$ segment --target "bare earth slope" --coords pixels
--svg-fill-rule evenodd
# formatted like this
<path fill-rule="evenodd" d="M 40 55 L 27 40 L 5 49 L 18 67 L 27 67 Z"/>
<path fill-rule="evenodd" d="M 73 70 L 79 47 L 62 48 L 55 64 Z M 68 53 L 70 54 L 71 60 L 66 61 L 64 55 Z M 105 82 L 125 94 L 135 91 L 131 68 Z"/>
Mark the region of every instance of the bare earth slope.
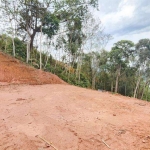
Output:
<path fill-rule="evenodd" d="M 62 150 L 109 150 L 107 149 L 116 150 L 150 150 L 150 103 L 118 95 L 113 95 L 109 93 L 90 90 L 68 85 L 56 76 L 52 74 L 37 70 L 27 66 L 21 63 L 17 60 L 0 53 L 0 150 L 55 150 L 53 149 Z M 35 85 L 38 84 L 43 84 L 47 82 L 47 85 Z M 11 84 L 12 83 L 26 83 L 24 84 Z M 53 147 L 47 144 L 52 142 Z M 29 84 L 36 84 L 34 85 L 27 85 Z M 54 84 L 56 83 L 62 83 L 60 84 Z M 5 82 L 9 84 L 4 84 Z"/>
<path fill-rule="evenodd" d="M 64 84 L 65 82 L 55 75 L 51 73 L 45 72 L 35 69 L 32 67 L 26 65 L 20 62 L 20 61 L 0 52 L 0 82 L 18 83 L 33 84 Z"/>
<path fill-rule="evenodd" d="M 43 138 L 47 141 L 52 142 L 52 145 L 59 150 L 105 150 L 109 149 L 114 150 L 150 150 L 150 103 L 134 99 L 116 95 L 113 95 L 106 92 L 98 92 L 69 85 L 57 84 L 53 85 L 10 85 L 0 86 L 0 111 L 1 109 L 0 118 L 0 150 L 54 150 L 54 148 L 47 145 L 41 138 Z"/>

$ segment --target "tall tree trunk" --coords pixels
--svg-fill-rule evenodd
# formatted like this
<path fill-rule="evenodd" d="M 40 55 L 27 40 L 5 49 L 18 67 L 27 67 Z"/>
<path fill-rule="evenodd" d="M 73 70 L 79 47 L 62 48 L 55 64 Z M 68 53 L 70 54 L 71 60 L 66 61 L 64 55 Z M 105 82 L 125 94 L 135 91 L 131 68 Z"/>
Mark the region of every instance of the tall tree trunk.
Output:
<path fill-rule="evenodd" d="M 82 64 L 82 53 L 80 57 L 80 58 L 79 71 L 79 76 L 78 77 L 80 83 L 81 74 Z"/>
<path fill-rule="evenodd" d="M 80 82 L 80 78 L 81 70 L 82 58 L 82 54 L 81 54 L 78 59 L 76 73 L 76 78 L 78 78 L 78 82 Z"/>
<path fill-rule="evenodd" d="M 146 101 L 148 101 L 148 95 L 149 91 L 148 93 L 149 89 L 149 83 L 146 91 Z"/>
<path fill-rule="evenodd" d="M 136 87 L 135 88 L 133 97 L 136 98 L 137 90 L 139 86 L 141 79 L 141 77 L 139 77 L 136 83 Z"/>
<path fill-rule="evenodd" d="M 141 99 L 143 99 L 143 96 L 147 85 L 150 81 L 149 79 L 147 82 L 146 80 L 146 84 L 145 82 L 143 90 L 142 92 Z"/>
<path fill-rule="evenodd" d="M 68 70 L 69 68 L 68 72 L 69 70 L 68 75 L 68 82 L 70 78 L 70 74 L 71 62 L 71 54 L 69 54 L 69 59 L 68 63 L 69 61 Z"/>
<path fill-rule="evenodd" d="M 127 88 L 125 83 L 125 85 L 125 97 L 126 95 Z"/>
<path fill-rule="evenodd" d="M 29 61 L 30 57 L 30 42 L 27 42 L 27 50 L 26 54 L 27 52 L 26 63 L 30 62 Z"/>
<path fill-rule="evenodd" d="M 6 38 L 5 47 L 5 54 L 7 51 L 7 40 Z"/>
<path fill-rule="evenodd" d="M 117 75 L 116 80 L 115 89 L 115 93 L 119 92 L 118 91 L 118 87 L 119 75 Z"/>
<path fill-rule="evenodd" d="M 33 46 L 34 36 L 32 34 L 31 36 L 30 39 L 31 37 L 30 44 L 30 50 L 34 49 L 33 48 Z"/>
<path fill-rule="evenodd" d="M 15 34 L 13 30 L 12 33 L 12 40 L 13 48 L 13 52 L 14 58 L 16 56 L 15 47 L 15 40 L 14 42 Z M 11 23 L 11 28 L 14 30 L 13 28 L 12 21 L 9 22 L 11 22 L 10 25 Z M 11 19 L 10 18 L 10 20 L 11 20 Z"/>
<path fill-rule="evenodd" d="M 26 63 L 28 63 L 30 58 L 30 46 L 31 38 L 28 27 L 27 30 L 27 34 L 28 32 L 27 37 L 27 43 L 26 56 L 27 54 L 26 59 Z"/>
<path fill-rule="evenodd" d="M 113 92 L 113 80 L 111 83 L 111 92 Z"/>
<path fill-rule="evenodd" d="M 41 25 L 41 29 L 40 42 L 40 70 L 42 70 L 42 43 L 41 45 L 42 39 L 42 27 Z"/>
<path fill-rule="evenodd" d="M 92 89 L 95 89 L 95 85 L 96 75 L 94 75 L 94 77 L 92 79 Z"/>
<path fill-rule="evenodd" d="M 13 52 L 14 58 L 16 56 L 15 49 L 15 44 L 14 37 L 12 38 L 13 48 Z"/>
<path fill-rule="evenodd" d="M 49 58 L 48 54 L 46 54 L 46 60 L 44 68 L 45 70 L 49 59 Z"/>
<path fill-rule="evenodd" d="M 31 52 L 33 48 L 33 44 L 36 33 L 34 30 L 32 35 L 30 35 L 30 50 Z"/>
<path fill-rule="evenodd" d="M 149 83 L 148 85 L 145 90 L 146 90 L 145 93 L 145 97 L 146 95 L 145 99 L 147 102 L 148 98 L 148 95 L 149 91 L 148 93 L 149 89 Z"/>
<path fill-rule="evenodd" d="M 121 70 L 121 65 L 119 65 L 119 68 L 117 70 L 116 82 L 115 87 L 115 93 L 119 92 L 118 91 L 119 79 L 120 74 Z"/>

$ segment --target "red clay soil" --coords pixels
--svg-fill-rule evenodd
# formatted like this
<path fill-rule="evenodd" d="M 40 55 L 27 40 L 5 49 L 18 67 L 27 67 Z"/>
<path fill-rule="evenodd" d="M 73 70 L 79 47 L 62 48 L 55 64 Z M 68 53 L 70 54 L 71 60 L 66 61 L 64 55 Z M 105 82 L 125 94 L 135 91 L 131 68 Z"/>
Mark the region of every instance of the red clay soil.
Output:
<path fill-rule="evenodd" d="M 18 60 L 0 52 L 0 82 L 17 83 L 34 84 L 64 84 L 66 83 L 57 76 L 51 73 L 45 72 L 26 65 Z"/>
<path fill-rule="evenodd" d="M 54 148 L 46 143 L 46 141 L 50 143 L 58 150 L 135 150 L 150 150 L 150 103 L 126 97 L 115 95 L 105 92 L 100 92 L 81 88 L 69 85 L 50 84 L 48 85 L 6 85 L 0 86 L 0 150 L 54 150 Z"/>
<path fill-rule="evenodd" d="M 94 91 L 65 84 L 30 85 L 16 84 L 1 84 L 5 82 L 1 82 L 0 85 L 0 150 L 75 150 L 146 150 L 150 150 L 150 103 L 132 98 L 126 97 L 119 95 L 114 95 L 107 92 Z M 7 66 L 4 74 L 1 72 L 1 80 L 12 82 L 12 80 L 21 82 L 24 76 L 21 72 L 22 68 L 28 80 L 27 83 L 31 83 L 32 76 L 29 73 L 38 73 L 38 71 L 31 68 L 29 69 L 24 65 L 17 64 L 20 62 L 12 62 L 13 68 L 2 55 L 0 56 L 4 60 L 0 62 L 0 66 Z M 38 82 L 43 84 L 43 80 Z M 5 73 L 10 73 L 10 76 Z M 36 83 L 37 79 L 33 82 Z M 21 74 L 19 79 L 19 73 Z"/>

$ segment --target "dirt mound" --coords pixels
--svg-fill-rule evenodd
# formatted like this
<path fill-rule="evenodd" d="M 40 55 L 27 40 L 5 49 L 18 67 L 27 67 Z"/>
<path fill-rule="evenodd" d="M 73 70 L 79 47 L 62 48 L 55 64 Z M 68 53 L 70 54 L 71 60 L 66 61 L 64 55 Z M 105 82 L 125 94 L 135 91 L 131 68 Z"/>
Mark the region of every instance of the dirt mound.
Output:
<path fill-rule="evenodd" d="M 81 88 L 69 85 L 57 84 L 53 85 L 50 84 L 46 85 L 12 85 L 0 86 L 0 111 L 1 109 L 0 118 L 0 150 L 55 150 L 54 146 L 58 150 L 131 150 L 150 150 L 150 103 L 149 103 L 131 98 L 115 95 L 105 92 L 100 92 Z M 47 143 L 51 143 L 54 147 L 51 146 Z"/>
<path fill-rule="evenodd" d="M 0 82 L 16 83 L 31 84 L 64 84 L 66 83 L 57 76 L 51 73 L 45 72 L 26 65 L 18 60 L 0 52 Z"/>

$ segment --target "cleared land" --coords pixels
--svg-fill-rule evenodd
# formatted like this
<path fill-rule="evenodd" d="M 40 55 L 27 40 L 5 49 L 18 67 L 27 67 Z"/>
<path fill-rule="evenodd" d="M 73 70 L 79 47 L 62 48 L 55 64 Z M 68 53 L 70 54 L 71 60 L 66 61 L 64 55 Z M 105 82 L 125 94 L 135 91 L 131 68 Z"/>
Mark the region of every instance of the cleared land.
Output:
<path fill-rule="evenodd" d="M 39 71 L 24 65 L 19 62 L 14 62 L 15 60 L 2 54 L 0 58 L 0 67 L 4 67 L 0 69 L 0 125 L 0 150 L 54 150 L 55 148 L 59 150 L 109 150 L 107 149 L 116 150 L 150 150 L 150 103 L 143 101 L 118 95 L 114 95 L 106 92 L 95 91 L 68 85 L 56 76 L 52 74 L 47 74 L 44 79 L 47 82 L 43 82 L 41 78 L 32 82 L 32 78 L 29 77 L 39 76 Z M 29 74 L 26 71 L 28 78 L 22 74 L 28 68 L 32 70 Z M 27 85 L 30 84 L 39 84 L 48 83 L 52 83 L 54 84 L 38 85 Z M 51 81 L 58 81 L 63 84 L 55 84 Z M 13 67 L 14 67 L 10 73 L 9 69 Z M 7 59 L 2 61 L 1 58 Z M 52 76 L 55 79 L 51 80 Z M 46 74 L 43 71 L 42 74 Z M 19 84 L 21 83 L 27 83 L 25 84 Z M 51 147 L 48 143 L 52 145 Z"/>
<path fill-rule="evenodd" d="M 18 60 L 11 57 L 7 55 L 0 52 L 0 82 L 6 82 L 16 84 L 35 84 L 33 85 L 40 84 L 65 84 L 65 82 L 55 75 L 51 73 L 45 72 L 26 65 Z"/>

